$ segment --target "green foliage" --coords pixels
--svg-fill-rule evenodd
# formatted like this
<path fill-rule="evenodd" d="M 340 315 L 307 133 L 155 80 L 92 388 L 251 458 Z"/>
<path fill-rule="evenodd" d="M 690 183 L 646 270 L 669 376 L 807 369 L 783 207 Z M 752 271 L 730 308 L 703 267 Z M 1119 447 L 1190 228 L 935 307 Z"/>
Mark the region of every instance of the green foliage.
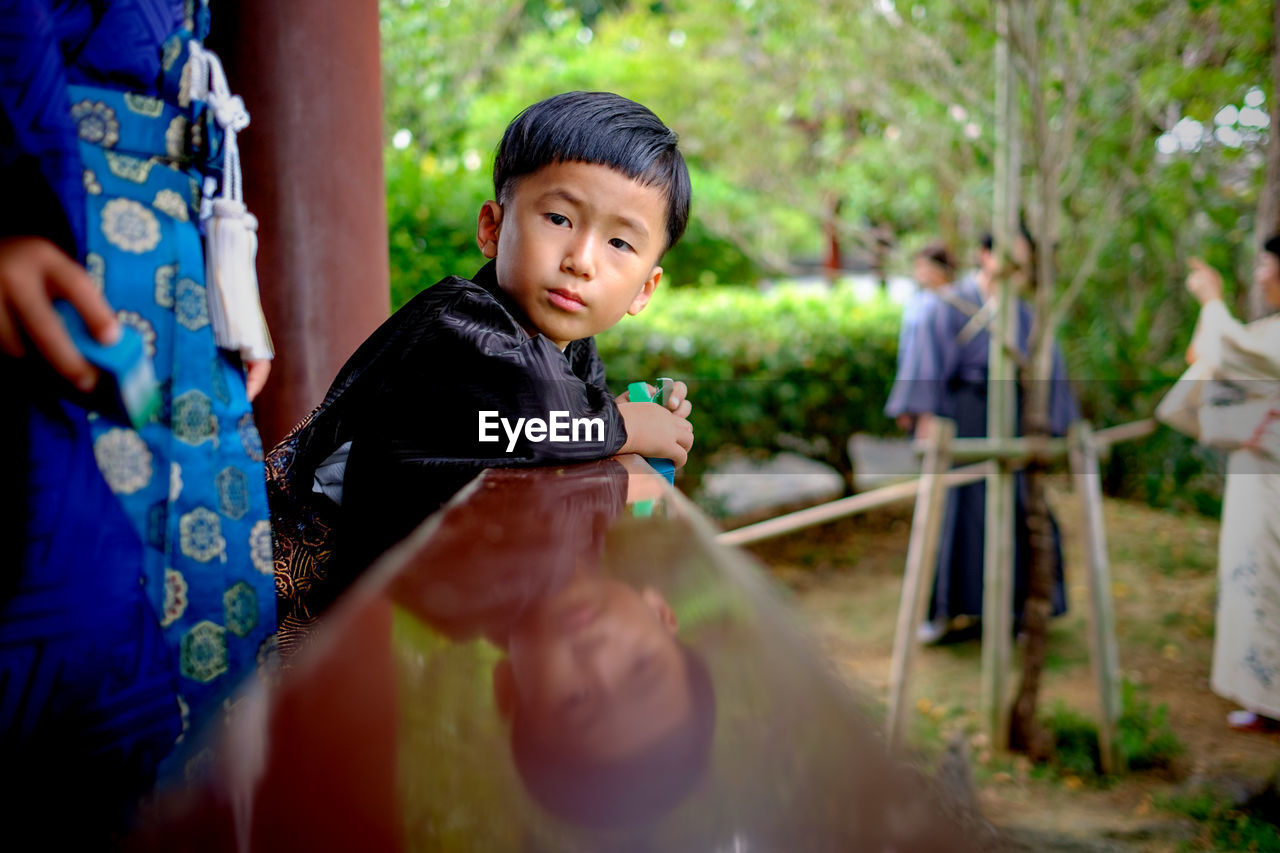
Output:
<path fill-rule="evenodd" d="M 1074 776 L 1084 779 L 1097 779 L 1100 772 L 1100 754 L 1097 725 L 1093 720 L 1059 702 L 1043 720 L 1044 725 L 1053 733 L 1055 745 L 1055 753 L 1053 761 L 1053 769 L 1062 776 Z"/>
<path fill-rule="evenodd" d="M 391 293 L 392 309 L 398 308 L 419 291 L 448 275 L 469 276 L 485 263 L 475 243 L 476 216 L 481 205 L 492 193 L 487 171 L 482 168 L 470 169 L 461 157 L 441 158 L 410 148 L 405 150 L 388 149 L 386 156 Z"/>
<path fill-rule="evenodd" d="M 779 435 L 789 435 L 809 444 L 828 462 L 847 472 L 843 442 L 855 431 L 886 433 L 894 428 L 882 411 L 895 370 L 898 310 L 886 301 L 860 302 L 849 288 L 807 290 L 781 286 L 765 294 L 743 287 L 659 290 L 648 309 L 596 338 L 615 392 L 633 380 L 669 376 L 688 382 L 697 444 L 687 471 L 695 477 L 719 448 L 736 447 L 765 451 L 777 449 Z"/>
<path fill-rule="evenodd" d="M 1199 791 L 1156 797 L 1154 802 L 1162 809 L 1177 814 L 1185 815 L 1200 824 L 1196 839 L 1183 845 L 1183 850 L 1250 851 L 1254 853 L 1280 853 L 1280 833 L 1275 824 L 1238 809 L 1224 794 L 1206 788 Z"/>
<path fill-rule="evenodd" d="M 1162 704 L 1153 708 L 1145 696 L 1145 691 L 1127 680 L 1122 685 L 1122 713 L 1118 722 L 1120 751 L 1130 770 L 1155 770 L 1169 767 L 1175 759 L 1184 752 L 1185 748 L 1169 725 L 1167 706 Z"/>
<path fill-rule="evenodd" d="M 1136 771 L 1166 769 L 1186 749 L 1168 724 L 1168 707 L 1163 704 L 1153 708 L 1139 687 L 1127 681 L 1122 684 L 1122 709 L 1118 725 L 1119 751 L 1128 769 Z M 1103 783 L 1097 725 L 1089 718 L 1058 701 L 1042 721 L 1054 736 L 1055 750 L 1052 766 L 1059 774 Z"/>
<path fill-rule="evenodd" d="M 476 208 L 488 195 L 489 156 L 505 124 L 524 106 L 551 93 L 577 88 L 613 90 L 647 104 L 680 134 L 696 188 L 686 240 L 665 258 L 665 287 L 744 282 L 821 254 L 825 233 L 838 234 L 846 257 L 863 257 L 879 236 L 888 238 L 887 270 L 907 272 L 912 248 L 941 235 L 963 259 L 990 222 L 995 121 L 992 115 L 994 20 L 988 0 L 948 0 L 908 6 L 865 2 L 807 5 L 774 0 L 636 3 L 625 0 L 381 0 L 387 135 L 406 149 L 387 149 L 394 305 L 448 273 L 471 273 L 480 263 L 472 241 Z M 1055 292 L 1080 274 L 1084 283 L 1058 331 L 1086 416 L 1099 426 L 1147 417 L 1181 368 L 1197 309 L 1182 287 L 1189 256 L 1202 255 L 1235 282 L 1247 282 L 1267 130 L 1218 117 L 1222 108 L 1275 97 L 1269 77 L 1271 7 L 1262 0 L 1117 3 L 1082 7 L 1039 0 L 1021 5 L 1043 36 L 1037 66 L 1051 133 L 1071 133 L 1062 146 Z M 1150 439 L 1117 447 L 1106 472 L 1110 492 L 1215 515 L 1220 505 L 1221 459 L 1164 430 Z M 1031 99 L 1023 86 L 1023 198 L 1042 196 L 1035 177 L 1044 148 L 1030 143 Z M 1202 138 L 1171 151 L 1156 148 L 1183 119 L 1201 123 Z M 1240 309 L 1243 283 L 1227 294 Z M 1239 132 L 1234 143 L 1215 130 Z"/>
<path fill-rule="evenodd" d="M 664 284 L 668 286 L 700 285 L 705 286 L 733 282 L 752 282 L 760 278 L 764 271 L 758 259 L 725 234 L 730 229 L 717 227 L 715 216 L 748 217 L 762 202 L 757 195 L 728 183 L 716 175 L 694 165 L 690 169 L 693 202 L 689 224 L 681 241 L 666 254 L 661 262 L 665 272 Z"/>
<path fill-rule="evenodd" d="M 1109 494 L 1142 500 L 1152 506 L 1194 512 L 1213 517 L 1221 516 L 1225 467 L 1222 454 L 1169 429 L 1164 428 L 1142 441 L 1115 446 L 1105 468 L 1106 489 Z M 1136 419 L 1153 410 L 1157 398 L 1148 397 L 1150 407 L 1129 406 L 1129 412 L 1115 415 L 1120 421 Z"/>

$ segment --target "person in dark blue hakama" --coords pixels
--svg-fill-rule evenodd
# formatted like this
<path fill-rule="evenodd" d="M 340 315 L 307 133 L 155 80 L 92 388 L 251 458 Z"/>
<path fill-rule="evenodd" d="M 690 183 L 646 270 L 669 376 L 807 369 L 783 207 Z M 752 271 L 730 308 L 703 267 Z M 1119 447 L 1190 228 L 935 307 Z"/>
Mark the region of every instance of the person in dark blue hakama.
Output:
<path fill-rule="evenodd" d="M 932 415 L 955 420 L 958 437 L 985 437 L 987 430 L 987 396 L 989 333 L 984 329 L 972 335 L 971 318 L 988 299 L 997 264 L 989 237 L 982 246 L 980 270 L 921 303 L 916 321 L 902 342 L 898 373 L 884 411 L 918 433 Z M 920 639 L 935 643 L 967 623 L 973 625 L 982 615 L 986 486 L 981 482 L 949 490 L 938 547 L 938 562 L 928 622 L 920 628 Z M 1031 559 L 1024 478 L 1020 474 L 1015 481 L 1016 514 L 1015 538 L 1014 619 L 1018 625 L 1027 590 Z M 1062 354 L 1055 347 L 1049 420 L 1054 435 L 1064 435 L 1070 424 L 1080 416 L 1067 378 Z M 1056 522 L 1052 520 L 1055 542 L 1054 585 L 1051 603 L 1055 616 L 1066 611 L 1060 539 Z M 1019 347 L 1026 353 L 1033 319 L 1027 306 L 1020 303 Z M 1030 243 L 1019 238 L 1023 261 L 1029 262 Z"/>

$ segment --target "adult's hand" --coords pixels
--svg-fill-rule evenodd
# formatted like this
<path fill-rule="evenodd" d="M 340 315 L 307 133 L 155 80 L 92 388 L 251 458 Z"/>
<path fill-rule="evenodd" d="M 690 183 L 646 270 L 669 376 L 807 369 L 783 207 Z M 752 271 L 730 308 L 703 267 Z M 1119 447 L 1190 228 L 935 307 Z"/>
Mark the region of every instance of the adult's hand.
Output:
<path fill-rule="evenodd" d="M 253 359 L 245 362 L 246 374 L 246 393 L 248 401 L 252 402 L 265 386 L 271 369 L 271 359 Z"/>
<path fill-rule="evenodd" d="M 91 391 L 98 381 L 98 372 L 77 349 L 53 305 L 54 299 L 64 299 L 80 314 L 94 338 L 105 345 L 115 344 L 122 332 L 112 310 L 82 266 L 67 255 L 50 240 L 34 236 L 0 238 L 0 351 L 15 358 L 26 355 L 29 343 L 53 369 L 82 391 Z"/>
<path fill-rule="evenodd" d="M 1202 260 L 1198 258 L 1191 258 L 1189 262 L 1190 270 L 1186 282 L 1186 287 L 1201 306 L 1222 297 L 1223 287 L 1221 275 Z"/>

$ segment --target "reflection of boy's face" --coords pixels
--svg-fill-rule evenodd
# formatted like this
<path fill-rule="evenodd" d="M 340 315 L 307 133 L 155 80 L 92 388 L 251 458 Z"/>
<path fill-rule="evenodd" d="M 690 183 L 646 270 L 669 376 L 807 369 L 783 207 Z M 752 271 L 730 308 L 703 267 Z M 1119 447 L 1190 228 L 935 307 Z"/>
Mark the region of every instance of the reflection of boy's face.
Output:
<path fill-rule="evenodd" d="M 692 713 L 685 659 L 675 638 L 677 626 L 673 611 L 654 589 L 639 591 L 619 581 L 598 575 L 578 575 L 555 595 L 542 602 L 511 631 L 507 645 L 508 659 L 500 662 L 494 676 L 500 706 L 517 706 L 538 740 L 566 756 L 594 762 L 607 762 L 636 754 L 678 727 Z"/>

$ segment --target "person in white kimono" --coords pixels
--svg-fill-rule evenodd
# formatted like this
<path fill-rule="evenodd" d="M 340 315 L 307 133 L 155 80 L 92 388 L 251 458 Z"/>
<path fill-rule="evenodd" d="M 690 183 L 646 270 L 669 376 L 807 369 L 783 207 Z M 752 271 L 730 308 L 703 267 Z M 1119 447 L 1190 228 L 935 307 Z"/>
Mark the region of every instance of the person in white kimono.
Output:
<path fill-rule="evenodd" d="M 1211 685 L 1215 693 L 1243 706 L 1227 716 L 1231 728 L 1250 730 L 1280 730 L 1280 314 L 1276 313 L 1245 325 L 1232 317 L 1222 299 L 1222 278 L 1216 270 L 1195 259 L 1185 285 L 1202 307 L 1188 358 L 1199 375 L 1198 440 L 1229 452 L 1219 545 L 1219 591 Z M 1270 308 L 1280 310 L 1280 233 L 1265 242 L 1255 261 L 1254 278 Z"/>

